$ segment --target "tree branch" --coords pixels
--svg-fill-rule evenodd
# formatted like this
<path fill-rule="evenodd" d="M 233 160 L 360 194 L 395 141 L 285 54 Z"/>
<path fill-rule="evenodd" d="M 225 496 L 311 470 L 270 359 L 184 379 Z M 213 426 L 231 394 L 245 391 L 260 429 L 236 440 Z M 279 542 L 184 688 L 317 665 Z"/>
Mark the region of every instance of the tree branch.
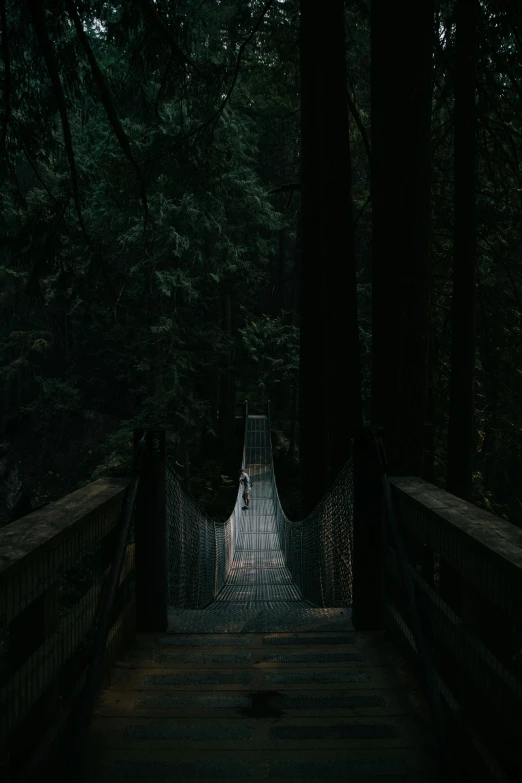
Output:
<path fill-rule="evenodd" d="M 180 48 L 174 37 L 161 17 L 156 9 L 152 6 L 148 0 L 140 0 L 140 3 L 148 17 L 154 22 L 161 32 L 165 40 L 171 48 L 174 55 L 184 63 L 190 66 L 195 72 L 200 73 L 199 69 L 196 66 Z"/>
<path fill-rule="evenodd" d="M 33 24 L 55 95 L 61 120 L 64 140 L 71 176 L 73 195 L 81 229 L 90 243 L 83 219 L 80 205 L 77 170 L 72 143 L 72 137 L 66 107 L 65 97 L 53 48 L 47 34 L 45 22 L 45 8 L 41 0 L 29 0 Z"/>
<path fill-rule="evenodd" d="M 159 89 L 155 100 L 154 107 L 155 113 L 160 120 L 158 107 L 160 98 L 163 91 L 165 87 L 170 69 L 174 56 L 172 53 L 166 65 L 165 69 Z"/>
<path fill-rule="evenodd" d="M 355 104 L 350 95 L 348 89 L 346 92 L 350 112 L 359 130 L 367 153 L 368 161 L 370 165 L 372 160 L 370 144 L 366 130 L 363 124 L 359 113 Z"/>
<path fill-rule="evenodd" d="M 144 210 L 145 222 L 146 227 L 148 216 L 148 208 L 145 181 L 140 168 L 131 151 L 129 140 L 121 124 L 103 75 L 94 55 L 73 0 L 65 0 L 67 11 L 73 22 L 79 39 L 89 61 L 93 75 L 98 87 L 109 120 L 114 132 L 125 155 L 135 170 L 139 181 L 141 197 Z"/>
<path fill-rule="evenodd" d="M 485 36 L 478 30 L 478 36 L 492 58 L 493 61 L 498 69 L 498 73 L 507 76 L 513 88 L 518 95 L 519 99 L 522 99 L 522 88 L 509 68 L 502 61 L 498 53 Z"/>
<path fill-rule="evenodd" d="M 239 50 L 232 83 L 221 105 L 214 115 L 201 126 L 198 130 L 202 130 L 206 127 L 216 122 L 222 114 L 235 86 L 239 72 L 239 69 L 242 57 L 246 47 L 257 31 L 266 14 L 273 3 L 273 0 L 268 0 L 262 10 L 258 18 L 254 27 L 249 35 L 242 44 Z"/>
<path fill-rule="evenodd" d="M 40 174 L 36 162 L 32 160 L 22 139 L 17 134 L 18 142 L 23 152 L 33 171 L 35 175 L 50 198 L 56 203 L 58 203 L 58 199 L 56 197 L 45 182 L 42 176 Z M 16 134 L 16 128 L 15 131 Z"/>
<path fill-rule="evenodd" d="M 371 199 L 371 192 L 367 197 L 362 207 L 358 213 L 354 221 L 354 231 L 357 229 L 359 221 Z"/>
<path fill-rule="evenodd" d="M 292 192 L 296 190 L 300 190 L 301 186 L 301 182 L 295 182 L 293 183 L 283 184 L 273 190 L 269 191 L 269 195 L 280 192 L 286 192 L 290 191 Z"/>
<path fill-rule="evenodd" d="M 0 0 L 0 29 L 2 37 L 2 55 L 4 66 L 4 118 L 2 131 L 0 139 L 0 149 L 4 149 L 5 145 L 11 110 L 11 78 L 7 23 L 6 0 Z"/>

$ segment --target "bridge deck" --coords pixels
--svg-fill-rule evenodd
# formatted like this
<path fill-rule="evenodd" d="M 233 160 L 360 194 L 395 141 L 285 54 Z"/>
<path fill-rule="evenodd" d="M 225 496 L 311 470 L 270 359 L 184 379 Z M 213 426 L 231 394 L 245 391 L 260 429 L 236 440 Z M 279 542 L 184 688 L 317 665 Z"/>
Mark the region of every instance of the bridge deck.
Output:
<path fill-rule="evenodd" d="M 169 780 L 236 781 L 240 780 L 305 781 L 312 783 L 329 780 L 360 781 L 433 781 L 433 757 L 420 696 L 406 668 L 382 634 L 350 632 L 303 634 L 230 634 L 139 636 L 126 656 L 114 669 L 111 687 L 102 694 L 90 730 L 87 755 L 89 762 L 86 780 L 99 783 L 122 780 L 152 782 Z"/>
<path fill-rule="evenodd" d="M 171 610 L 168 634 L 139 636 L 123 660 L 115 664 L 110 687 L 102 694 L 88 735 L 88 781 L 208 781 L 256 780 L 316 782 L 329 780 L 360 781 L 434 781 L 431 741 L 421 697 L 411 676 L 384 634 L 354 632 L 348 608 L 318 608 L 303 599 L 286 568 L 277 535 L 268 424 L 265 417 L 249 417 L 246 444 L 247 469 L 253 480 L 251 507 L 240 516 L 233 565 L 228 578 L 216 601 L 205 610 Z"/>
<path fill-rule="evenodd" d="M 193 633 L 218 633 L 298 631 L 345 631 L 353 629 L 350 608 L 326 608 L 318 607 L 303 599 L 284 563 L 284 556 L 279 543 L 276 524 L 276 509 L 277 497 L 273 480 L 273 467 L 268 420 L 266 416 L 249 416 L 245 441 L 246 469 L 253 483 L 249 510 L 241 512 L 237 523 L 237 537 L 233 563 L 229 576 L 216 601 L 204 610 L 171 609 L 169 613 L 169 630 Z"/>

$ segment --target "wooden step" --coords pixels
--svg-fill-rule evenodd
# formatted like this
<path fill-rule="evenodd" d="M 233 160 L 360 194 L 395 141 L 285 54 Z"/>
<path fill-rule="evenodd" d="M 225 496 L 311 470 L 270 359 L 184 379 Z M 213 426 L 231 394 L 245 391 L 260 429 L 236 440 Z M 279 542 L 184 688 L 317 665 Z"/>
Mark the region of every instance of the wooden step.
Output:
<path fill-rule="evenodd" d="M 382 632 L 369 633 L 349 632 L 226 634 L 140 635 L 114 669 L 110 687 L 100 695 L 89 733 L 87 783 L 179 781 L 306 781 L 310 783 L 334 780 L 356 782 L 414 781 L 434 783 L 435 754 L 424 702 L 400 655 Z"/>
<path fill-rule="evenodd" d="M 353 748 L 341 750 L 319 749 L 314 743 L 314 747 L 298 751 L 273 749 L 268 752 L 264 749 L 258 750 L 200 750 L 158 749 L 138 750 L 131 746 L 119 750 L 102 748 L 100 760 L 91 754 L 88 774 L 95 775 L 95 779 L 100 782 L 125 780 L 152 783 L 170 781 L 180 783 L 190 780 L 195 780 L 213 783 L 217 780 L 224 781 L 265 781 L 322 783 L 332 780 L 340 780 L 351 783 L 381 783 L 385 781 L 417 783 L 434 783 L 433 765 L 429 763 L 425 753 L 400 748 L 379 750 Z"/>
<path fill-rule="evenodd" d="M 178 693 L 169 690 L 149 692 L 111 689 L 101 695 L 95 715 L 123 717 L 130 715 L 138 717 L 158 717 L 171 715 L 175 717 L 194 717 L 203 716 L 223 720 L 236 717 L 239 711 L 252 708 L 254 701 L 252 694 L 223 690 L 215 693 L 204 690 L 191 690 Z M 335 692 L 326 694 L 301 690 L 288 691 L 281 688 L 276 694 L 267 692 L 266 710 L 273 710 L 273 717 L 278 717 L 281 711 L 285 715 L 295 714 L 300 717 L 335 717 L 358 716 L 362 717 L 411 715 L 412 710 L 407 697 L 401 689 L 367 689 L 363 690 L 338 688 Z"/>

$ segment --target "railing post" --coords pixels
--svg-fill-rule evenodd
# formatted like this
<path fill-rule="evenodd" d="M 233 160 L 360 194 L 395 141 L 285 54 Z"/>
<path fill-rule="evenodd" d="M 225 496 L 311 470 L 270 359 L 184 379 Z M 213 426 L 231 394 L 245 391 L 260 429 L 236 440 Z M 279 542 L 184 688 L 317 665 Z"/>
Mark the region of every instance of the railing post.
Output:
<path fill-rule="evenodd" d="M 356 629 L 367 630 L 383 628 L 385 585 L 385 547 L 384 514 L 380 485 L 380 467 L 374 441 L 374 431 L 378 428 L 366 427 L 357 427 L 353 442 L 354 490 L 354 552 L 353 575 L 353 609 L 352 620 Z"/>
<path fill-rule="evenodd" d="M 135 540 L 136 606 L 136 627 L 139 632 L 164 632 L 168 624 L 166 535 L 166 503 L 165 480 L 166 458 L 164 429 L 147 429 L 147 450 L 142 467 L 140 482 L 136 499 L 134 536 Z M 145 430 L 137 428 L 134 432 L 134 440 L 135 448 Z"/>

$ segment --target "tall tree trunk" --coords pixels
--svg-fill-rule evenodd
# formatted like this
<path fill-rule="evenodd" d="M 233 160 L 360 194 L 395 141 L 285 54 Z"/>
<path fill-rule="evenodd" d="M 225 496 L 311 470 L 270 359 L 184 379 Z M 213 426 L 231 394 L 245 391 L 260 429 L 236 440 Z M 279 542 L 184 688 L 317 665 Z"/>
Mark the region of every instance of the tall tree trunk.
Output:
<path fill-rule="evenodd" d="M 280 317 L 284 308 L 284 269 L 286 241 L 286 228 L 282 227 L 279 232 L 278 252 L 274 261 L 274 265 L 272 275 L 272 289 L 270 293 L 269 301 L 271 302 L 270 311 L 274 317 Z M 287 382 L 283 382 L 275 385 L 269 392 L 271 397 L 272 409 L 278 412 L 281 417 L 285 417 L 289 413 L 291 394 L 291 388 Z"/>
<path fill-rule="evenodd" d="M 327 486 L 327 429 L 325 339 L 326 321 L 326 297 L 321 250 L 321 205 L 320 201 L 321 183 L 320 136 L 321 89 L 324 81 L 323 64 L 326 12 L 318 13 L 316 5 L 306 0 L 300 0 L 300 62 L 301 184 L 301 261 L 300 312 L 300 392 L 299 409 L 300 431 L 300 461 L 304 510 L 309 511 L 320 500 Z"/>
<path fill-rule="evenodd" d="M 296 440 L 297 430 L 298 399 L 298 385 L 295 384 L 292 391 L 291 415 L 290 420 L 290 438 L 288 456 L 292 459 L 295 455 Z"/>
<path fill-rule="evenodd" d="M 435 437 L 434 422 L 435 414 L 433 356 L 432 346 L 430 345 L 427 364 L 427 381 L 426 404 L 426 418 L 424 430 L 424 452 L 421 475 L 426 480 L 433 483 L 435 478 Z"/>
<path fill-rule="evenodd" d="M 147 380 L 148 397 L 156 397 L 161 394 L 164 389 L 163 382 L 163 353 L 160 335 L 150 336 L 144 343 L 145 360 L 148 366 Z M 147 330 L 151 327 L 155 325 L 155 316 L 158 300 L 158 293 L 153 281 L 152 274 L 146 273 L 145 280 L 146 322 Z"/>
<path fill-rule="evenodd" d="M 183 453 L 184 477 L 186 489 L 189 490 L 190 488 L 190 464 L 189 441 L 189 432 L 187 426 L 184 430 L 182 443 Z"/>
<path fill-rule="evenodd" d="M 410 0 L 400 4 L 373 1 L 371 10 L 372 174 L 372 286 L 373 298 L 372 323 L 372 422 L 385 427 L 385 437 L 391 473 L 420 475 L 422 471 L 425 434 L 427 379 L 427 331 L 430 273 L 430 170 L 433 22 L 433 1 Z M 407 48 L 396 45 L 406 29 L 410 30 Z M 397 116 L 397 96 L 401 96 L 401 112 Z"/>
<path fill-rule="evenodd" d="M 501 376 L 500 357 L 496 349 L 502 342 L 502 326 L 492 313 L 493 308 L 486 308 L 484 303 L 480 301 L 476 323 L 477 333 L 481 335 L 481 339 L 476 345 L 477 354 L 480 358 L 481 370 L 480 387 L 482 394 L 481 408 L 486 409 L 487 413 L 483 428 L 483 440 L 480 454 L 476 454 L 474 467 L 482 471 L 484 490 L 492 492 L 495 499 L 499 499 L 498 489 L 502 482 L 499 482 L 500 470 L 500 464 L 499 455 L 495 446 L 501 426 L 499 419 L 500 399 L 500 390 L 499 381 Z"/>
<path fill-rule="evenodd" d="M 302 212 L 301 395 L 300 425 L 304 506 L 308 509 L 317 503 L 348 457 L 348 442 L 354 426 L 361 423 L 361 401 L 354 230 L 351 191 L 351 166 L 346 78 L 343 0 L 331 0 L 319 14 L 314 3 L 301 0 L 301 207 Z"/>
<path fill-rule="evenodd" d="M 329 482 L 333 480 L 348 458 L 348 444 L 355 427 L 362 424 L 361 380 L 357 304 L 355 232 L 353 212 L 350 131 L 348 107 L 344 13 L 344 0 L 329 0 L 325 42 L 321 117 L 322 151 L 323 262 L 326 280 L 327 315 L 326 324 L 328 446 Z"/>
<path fill-rule="evenodd" d="M 455 172 L 455 229 L 453 279 L 451 365 L 447 487 L 450 492 L 466 499 L 471 500 L 474 436 L 474 407 L 473 394 L 475 361 L 476 247 L 477 238 L 476 219 L 476 64 L 477 32 L 479 7 L 478 0 L 457 0 L 456 9 L 455 123 L 454 142 Z"/>
<path fill-rule="evenodd" d="M 225 359 L 220 376 L 219 393 L 219 415 L 218 426 L 220 449 L 226 461 L 233 455 L 235 409 L 235 380 L 233 372 L 233 355 L 230 349 Z M 223 329 L 230 338 L 232 332 L 232 299 L 230 294 L 224 294 L 222 303 Z"/>
<path fill-rule="evenodd" d="M 284 268 L 286 240 L 286 228 L 282 227 L 279 232 L 278 243 L 278 251 L 274 259 L 272 270 L 272 289 L 269 297 L 271 314 L 275 317 L 280 316 L 284 306 Z"/>
<path fill-rule="evenodd" d="M 296 230 L 292 277 L 291 304 L 291 322 L 295 327 L 299 328 L 300 322 L 300 290 L 301 268 L 301 226 L 300 211 L 296 212 Z M 297 378 L 293 386 L 291 407 L 289 457 L 294 458 L 297 442 L 297 428 L 299 412 L 299 382 Z"/>
<path fill-rule="evenodd" d="M 301 248 L 301 210 L 296 211 L 296 231 L 292 277 L 291 307 L 292 309 L 292 323 L 299 327 L 300 319 L 300 303 L 301 263 L 302 259 Z"/>
<path fill-rule="evenodd" d="M 9 415 L 11 407 L 11 381 L 10 377 L 8 373 L 4 373 L 2 381 L 2 391 L 3 405 L 2 422 L 1 433 L 3 434 L 5 430 L 7 421 L 7 416 Z"/>
<path fill-rule="evenodd" d="M 214 368 L 210 369 L 207 376 L 203 378 L 200 388 L 203 399 L 207 400 L 209 405 L 208 414 L 202 422 L 200 437 L 200 458 L 204 461 L 214 459 L 216 455 L 216 438 L 217 416 L 219 400 L 219 371 L 216 365 Z M 209 431 L 212 430 L 214 434 Z"/>

